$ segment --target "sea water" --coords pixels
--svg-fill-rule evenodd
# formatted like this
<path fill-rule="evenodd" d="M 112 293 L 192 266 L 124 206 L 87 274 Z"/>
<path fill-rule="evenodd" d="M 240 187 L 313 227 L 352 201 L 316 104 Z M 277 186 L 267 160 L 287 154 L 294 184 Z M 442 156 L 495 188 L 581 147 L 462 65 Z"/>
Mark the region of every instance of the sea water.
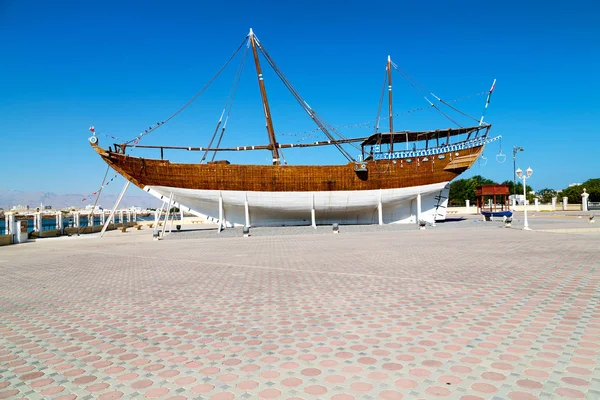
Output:
<path fill-rule="evenodd" d="M 56 225 L 56 218 L 42 218 L 42 231 L 58 229 Z M 73 218 L 63 218 L 63 228 L 73 226 Z M 5 220 L 3 218 L 0 222 L 0 235 L 6 234 Z M 28 232 L 32 232 L 34 229 L 34 223 L 33 219 L 27 219 Z M 88 222 L 88 218 L 81 216 L 80 219 L 80 226 L 87 226 Z M 100 225 L 100 217 L 96 217 L 93 222 L 93 226 Z M 116 216 L 116 220 L 118 221 L 118 216 Z"/>
<path fill-rule="evenodd" d="M 42 231 L 58 229 L 56 225 L 56 218 L 42 218 Z M 71 217 L 67 218 L 63 218 L 63 228 L 72 227 L 74 219 Z M 92 225 L 88 225 L 88 217 L 82 215 L 80 218 L 80 227 L 92 226 Z M 0 235 L 6 234 L 5 220 L 3 217 L 0 221 Z M 28 232 L 32 232 L 34 229 L 34 223 L 33 219 L 27 219 L 28 227 Z M 93 220 L 93 226 L 99 226 L 101 225 L 101 221 L 100 217 L 94 217 Z M 138 216 L 136 220 L 140 221 L 154 219 L 149 217 L 144 217 Z M 115 214 L 115 222 L 118 224 L 122 222 L 119 218 L 120 214 Z M 122 219 L 126 222 L 126 215 L 124 215 Z"/>

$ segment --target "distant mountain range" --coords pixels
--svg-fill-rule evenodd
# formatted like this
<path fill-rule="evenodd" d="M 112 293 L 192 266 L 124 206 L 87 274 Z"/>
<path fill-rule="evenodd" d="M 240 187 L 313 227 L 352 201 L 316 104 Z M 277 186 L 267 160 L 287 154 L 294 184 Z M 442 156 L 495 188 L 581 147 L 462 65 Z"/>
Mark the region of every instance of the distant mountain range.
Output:
<path fill-rule="evenodd" d="M 51 192 L 31 191 L 24 191 L 5 189 L 0 189 L 0 208 L 7 210 L 14 206 L 20 205 L 25 206 L 29 205 L 31 209 L 35 209 L 41 205 L 50 206 L 54 209 L 60 209 L 70 207 L 85 208 L 85 206 L 94 203 L 95 196 L 83 201 L 81 200 L 87 196 L 80 194 L 59 194 Z M 150 195 L 127 194 L 126 192 L 118 208 L 127 208 L 133 206 L 144 208 L 155 208 L 160 206 L 161 202 Z M 106 209 L 112 208 L 117 199 L 118 194 L 102 194 L 99 200 L 98 205 Z"/>

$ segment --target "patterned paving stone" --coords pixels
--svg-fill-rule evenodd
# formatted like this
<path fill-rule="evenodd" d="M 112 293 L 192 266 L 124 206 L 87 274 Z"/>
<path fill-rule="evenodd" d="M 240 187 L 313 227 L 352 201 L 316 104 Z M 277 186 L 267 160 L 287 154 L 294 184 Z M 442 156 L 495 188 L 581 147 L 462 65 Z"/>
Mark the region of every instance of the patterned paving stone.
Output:
<path fill-rule="evenodd" d="M 557 399 L 600 398 L 600 288 L 598 236 L 524 231 L 469 221 L 471 225 L 447 223 L 426 231 L 389 227 L 342 228 L 338 236 L 285 227 L 282 235 L 234 236 L 234 229 L 221 235 L 190 231 L 171 235 L 168 240 L 154 241 L 142 230 L 124 238 L 112 232 L 104 238 L 65 238 L 0 248 L 0 399 L 76 398 L 247 399 L 494 399 Z"/>

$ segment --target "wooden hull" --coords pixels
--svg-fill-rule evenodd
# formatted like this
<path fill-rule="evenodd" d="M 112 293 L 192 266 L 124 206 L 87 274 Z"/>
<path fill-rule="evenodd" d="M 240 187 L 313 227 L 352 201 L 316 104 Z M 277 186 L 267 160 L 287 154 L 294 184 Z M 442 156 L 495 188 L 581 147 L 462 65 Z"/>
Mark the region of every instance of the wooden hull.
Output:
<path fill-rule="evenodd" d="M 206 190 L 281 192 L 307 192 L 372 190 L 402 188 L 448 182 L 470 167 L 481 153 L 483 145 L 455 152 L 426 157 L 413 158 L 410 163 L 405 160 L 385 160 L 365 162 L 368 172 L 355 172 L 353 163 L 342 165 L 286 166 L 234 164 L 188 164 L 172 163 L 167 160 L 146 159 L 109 152 L 99 147 L 94 148 L 110 166 L 140 188 L 147 186 L 164 186 L 178 188 Z"/>
<path fill-rule="evenodd" d="M 482 146 L 423 157 L 408 159 L 370 161 L 365 163 L 367 171 L 355 171 L 355 164 L 323 166 L 288 166 L 217 164 L 178 164 L 163 160 L 137 158 L 107 151 L 95 145 L 95 149 L 110 166 L 139 187 L 166 201 L 173 192 L 175 202 L 197 214 L 233 225 L 297 225 L 314 223 L 310 213 L 314 210 L 316 223 L 415 223 L 419 218 L 431 222 L 445 218 L 445 206 L 447 202 L 447 183 L 471 166 L 483 150 Z"/>

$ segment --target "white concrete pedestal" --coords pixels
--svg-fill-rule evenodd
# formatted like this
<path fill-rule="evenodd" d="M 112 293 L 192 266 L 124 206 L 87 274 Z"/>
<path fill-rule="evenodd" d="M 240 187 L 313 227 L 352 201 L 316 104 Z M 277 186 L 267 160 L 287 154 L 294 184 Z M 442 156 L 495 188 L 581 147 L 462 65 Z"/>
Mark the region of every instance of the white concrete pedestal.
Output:
<path fill-rule="evenodd" d="M 15 216 L 12 212 L 8 212 L 6 213 L 5 214 L 5 233 L 8 235 L 13 235 L 16 233 L 15 222 Z"/>
<path fill-rule="evenodd" d="M 40 212 L 36 212 L 34 215 L 34 231 L 37 232 L 40 237 L 43 229 L 42 214 L 41 212 Z"/>
<path fill-rule="evenodd" d="M 28 241 L 28 221 L 26 220 L 21 220 L 19 221 L 15 221 L 14 228 L 14 242 L 17 243 L 23 243 Z"/>
<path fill-rule="evenodd" d="M 58 233 L 63 234 L 63 219 L 62 212 L 58 211 L 56 215 L 56 229 L 60 232 Z"/>
<path fill-rule="evenodd" d="M 586 190 L 584 187 L 583 192 L 581 195 L 582 197 L 582 211 L 588 211 L 588 199 L 589 195 Z"/>

